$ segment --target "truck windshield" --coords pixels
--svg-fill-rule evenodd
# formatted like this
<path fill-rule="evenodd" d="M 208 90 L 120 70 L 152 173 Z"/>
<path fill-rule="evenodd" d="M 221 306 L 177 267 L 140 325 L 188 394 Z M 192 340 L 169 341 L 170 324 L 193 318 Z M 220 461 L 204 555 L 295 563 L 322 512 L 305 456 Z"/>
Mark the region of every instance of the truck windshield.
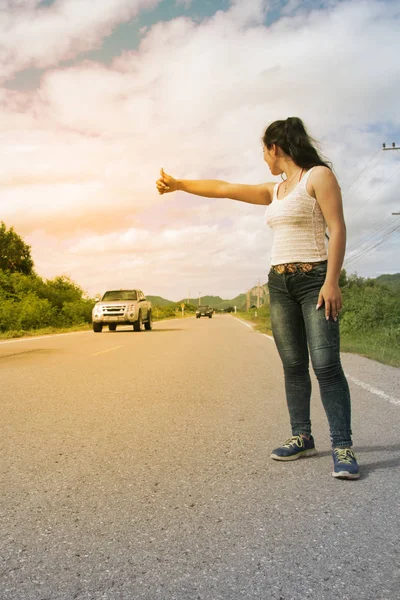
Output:
<path fill-rule="evenodd" d="M 118 290 L 116 291 L 108 291 L 103 295 L 102 301 L 137 301 L 137 292 L 133 290 Z"/>

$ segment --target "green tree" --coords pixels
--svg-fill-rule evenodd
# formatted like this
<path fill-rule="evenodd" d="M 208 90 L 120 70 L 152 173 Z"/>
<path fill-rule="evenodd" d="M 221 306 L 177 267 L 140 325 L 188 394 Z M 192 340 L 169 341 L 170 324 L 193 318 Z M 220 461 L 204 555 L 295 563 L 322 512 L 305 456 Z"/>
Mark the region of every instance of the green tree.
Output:
<path fill-rule="evenodd" d="M 339 285 L 341 288 L 345 287 L 348 283 L 347 273 L 345 269 L 342 269 L 340 274 L 339 281 Z"/>
<path fill-rule="evenodd" d="M 57 326 L 58 322 L 56 310 L 47 299 L 40 299 L 33 293 L 29 293 L 18 303 L 18 307 L 20 316 L 20 325 L 23 330 L 37 329 L 50 326 Z"/>
<path fill-rule="evenodd" d="M 34 264 L 31 255 L 30 248 L 18 234 L 14 231 L 13 227 L 7 229 L 5 223 L 1 221 L 0 230 L 0 269 L 11 272 L 19 272 L 28 275 L 32 275 Z"/>
<path fill-rule="evenodd" d="M 76 325 L 87 323 L 91 323 L 92 317 L 92 310 L 94 306 L 93 300 L 87 299 L 82 299 L 77 301 L 69 302 L 65 302 L 63 306 L 62 310 L 60 314 L 60 318 L 64 321 L 65 326 Z"/>
<path fill-rule="evenodd" d="M 51 280 L 47 280 L 46 285 L 41 294 L 41 296 L 47 298 L 57 309 L 61 310 L 64 304 L 68 302 L 74 302 L 82 300 L 83 290 L 67 276 L 61 275 Z"/>

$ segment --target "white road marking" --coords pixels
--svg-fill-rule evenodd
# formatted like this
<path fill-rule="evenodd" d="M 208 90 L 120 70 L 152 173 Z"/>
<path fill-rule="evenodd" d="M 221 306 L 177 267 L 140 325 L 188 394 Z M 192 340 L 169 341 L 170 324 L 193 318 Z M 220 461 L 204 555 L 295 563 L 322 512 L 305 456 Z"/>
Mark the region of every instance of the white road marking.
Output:
<path fill-rule="evenodd" d="M 250 328 L 253 328 L 253 325 L 247 323 L 240 319 L 236 317 L 232 317 L 236 320 L 246 326 Z"/>
<path fill-rule="evenodd" d="M 273 336 L 271 336 L 267 334 L 261 334 L 264 336 L 273 341 L 274 341 L 274 340 Z"/>
<path fill-rule="evenodd" d="M 241 323 L 246 326 L 250 328 L 253 328 L 253 325 L 245 322 L 239 318 L 235 317 L 233 317 L 233 318 Z M 275 339 L 271 336 L 267 334 L 260 334 L 272 340 L 274 340 Z"/>
<path fill-rule="evenodd" d="M 366 383 L 357 379 L 346 373 L 346 377 L 355 384 L 359 386 L 369 392 L 386 400 L 395 405 L 400 406 L 400 400 L 393 397 L 387 394 L 381 390 L 373 387 Z"/>
<path fill-rule="evenodd" d="M 119 346 L 118 346 L 110 348 L 97 352 L 93 354 L 92 355 L 92 356 L 96 356 L 115 350 L 123 347 L 125 346 L 121 345 Z"/>
<path fill-rule="evenodd" d="M 395 405 L 400 406 L 400 400 L 394 397 L 387 394 L 381 390 L 370 385 L 346 373 L 346 377 L 355 384 L 372 394 L 382 398 Z M 236 317 L 234 318 L 248 327 L 252 327 L 253 326 L 248 324 Z M 265 337 L 271 340 L 274 340 L 274 338 L 267 334 L 261 334 Z"/>

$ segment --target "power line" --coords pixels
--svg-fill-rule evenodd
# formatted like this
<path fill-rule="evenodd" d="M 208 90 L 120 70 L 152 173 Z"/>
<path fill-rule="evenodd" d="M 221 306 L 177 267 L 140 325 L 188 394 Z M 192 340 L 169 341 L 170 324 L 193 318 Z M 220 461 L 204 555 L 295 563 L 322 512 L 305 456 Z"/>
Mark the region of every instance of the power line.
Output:
<path fill-rule="evenodd" d="M 384 186 L 395 176 L 400 169 L 400 164 L 393 172 L 383 183 L 378 189 L 371 194 L 363 204 L 359 206 L 359 208 L 355 210 L 349 218 L 354 218 L 355 215 L 363 208 L 365 208 L 366 204 L 372 199 L 376 197 L 381 191 Z"/>
<path fill-rule="evenodd" d="M 400 225 L 393 226 L 390 218 L 386 217 L 369 230 L 353 244 L 355 254 L 344 261 L 346 265 L 357 262 L 362 258 L 385 242 L 388 238 L 400 228 Z M 388 182 L 395 176 L 400 169 L 400 166 L 392 172 L 378 189 L 370 195 L 367 199 L 351 216 L 354 217 L 369 201 L 377 196 Z M 386 147 L 385 143 L 382 144 L 382 148 L 373 156 L 350 187 L 348 192 L 369 166 L 370 162 L 376 158 L 378 152 L 392 150 L 400 150 L 400 146 L 398 146 L 393 142 L 391 147 Z M 365 247 L 367 243 L 377 237 L 378 233 L 384 235 L 370 247 Z M 375 168 L 381 159 L 379 158 L 374 167 Z M 400 213 L 391 213 L 395 215 Z M 355 249 L 358 245 L 358 251 Z"/>
<path fill-rule="evenodd" d="M 361 234 L 347 249 L 347 252 L 352 252 L 352 251 L 360 248 L 367 241 L 372 238 L 388 226 L 392 226 L 393 222 L 390 217 L 386 216 L 385 218 L 380 221 L 372 228 L 366 232 Z"/>
<path fill-rule="evenodd" d="M 373 244 L 380 241 L 380 239 L 384 239 L 386 235 L 390 235 L 397 227 L 393 227 L 393 224 L 386 224 L 384 228 L 380 232 L 381 235 L 378 238 L 376 234 L 368 239 L 364 240 L 358 249 L 353 249 L 347 254 L 348 258 L 347 257 L 346 262 L 350 263 L 355 260 L 367 254 L 372 248 L 371 243 Z"/>
<path fill-rule="evenodd" d="M 357 181 L 365 171 L 368 167 L 371 162 L 375 159 L 377 155 L 381 153 L 381 148 L 378 148 L 377 152 L 372 156 L 361 171 L 354 180 L 346 191 L 347 195 L 348 194 Z"/>
<path fill-rule="evenodd" d="M 400 225 L 397 225 L 387 232 L 385 236 L 375 244 L 367 249 L 363 250 L 358 254 L 354 256 L 349 258 L 346 262 L 346 266 L 347 266 L 352 263 L 358 262 L 358 260 L 359 260 L 365 256 L 374 249 L 376 248 L 386 241 L 396 230 L 400 229 Z"/>
<path fill-rule="evenodd" d="M 380 233 L 383 233 L 383 238 L 379 239 L 376 243 L 376 244 L 380 244 L 382 240 L 386 239 L 389 236 L 400 227 L 400 224 L 392 224 L 390 227 L 386 226 L 384 231 Z M 351 256 L 349 257 L 348 262 L 352 261 L 359 256 L 361 256 L 366 254 L 376 245 L 365 247 L 365 242 L 362 247 Z"/>

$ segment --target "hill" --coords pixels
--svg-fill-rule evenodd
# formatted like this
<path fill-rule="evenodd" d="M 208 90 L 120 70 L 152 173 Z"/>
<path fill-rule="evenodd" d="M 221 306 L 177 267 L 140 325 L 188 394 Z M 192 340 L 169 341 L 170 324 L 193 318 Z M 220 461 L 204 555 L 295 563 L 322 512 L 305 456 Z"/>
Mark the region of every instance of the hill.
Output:
<path fill-rule="evenodd" d="M 245 310 L 247 305 L 246 297 L 246 293 L 242 293 L 232 299 L 224 299 L 219 296 L 201 296 L 201 304 L 205 305 L 209 305 L 216 309 L 225 309 L 236 306 L 238 310 Z M 400 273 L 394 274 L 384 274 L 372 280 L 379 285 L 384 286 L 395 292 L 400 292 Z M 157 296 L 149 296 L 146 297 L 152 302 L 154 306 L 164 306 L 179 305 L 182 303 L 187 304 L 187 298 L 181 299 L 180 301 L 176 302 Z M 250 297 L 250 305 L 256 305 L 257 301 L 257 297 L 253 292 Z M 198 305 L 198 299 L 192 298 L 190 303 L 196 306 Z M 263 287 L 267 286 L 265 283 Z M 255 288 L 253 288 L 252 293 Z"/>
<path fill-rule="evenodd" d="M 151 301 L 153 306 L 157 306 L 161 307 L 162 306 L 166 306 L 175 305 L 176 303 L 172 301 L 163 298 L 159 296 L 155 296 L 147 295 L 146 298 L 150 301 Z"/>
<path fill-rule="evenodd" d="M 224 309 L 235 305 L 235 299 L 231 300 L 222 299 L 221 297 L 217 296 L 202 296 L 200 300 L 202 305 L 209 305 L 216 309 Z M 191 299 L 191 303 L 197 306 L 198 304 L 198 299 Z M 181 302 L 188 302 L 184 298 Z"/>
<path fill-rule="evenodd" d="M 216 309 L 225 309 L 236 306 L 238 310 L 245 310 L 247 302 L 246 297 L 246 293 L 242 293 L 232 299 L 224 299 L 218 296 L 201 296 L 201 305 L 209 305 Z M 187 305 L 187 298 L 184 298 L 176 302 L 157 296 L 148 295 L 147 298 L 152 302 L 153 306 L 157 306 L 159 307 L 176 305 L 180 306 L 181 302 Z M 257 297 L 251 293 L 250 300 L 250 304 L 255 305 L 257 301 Z M 191 304 L 198 307 L 198 299 L 192 297 Z"/>
<path fill-rule="evenodd" d="M 400 273 L 395 273 L 397 274 L 385 274 L 378 276 L 380 277 L 375 278 L 375 282 L 392 290 L 398 292 L 400 292 Z"/>

